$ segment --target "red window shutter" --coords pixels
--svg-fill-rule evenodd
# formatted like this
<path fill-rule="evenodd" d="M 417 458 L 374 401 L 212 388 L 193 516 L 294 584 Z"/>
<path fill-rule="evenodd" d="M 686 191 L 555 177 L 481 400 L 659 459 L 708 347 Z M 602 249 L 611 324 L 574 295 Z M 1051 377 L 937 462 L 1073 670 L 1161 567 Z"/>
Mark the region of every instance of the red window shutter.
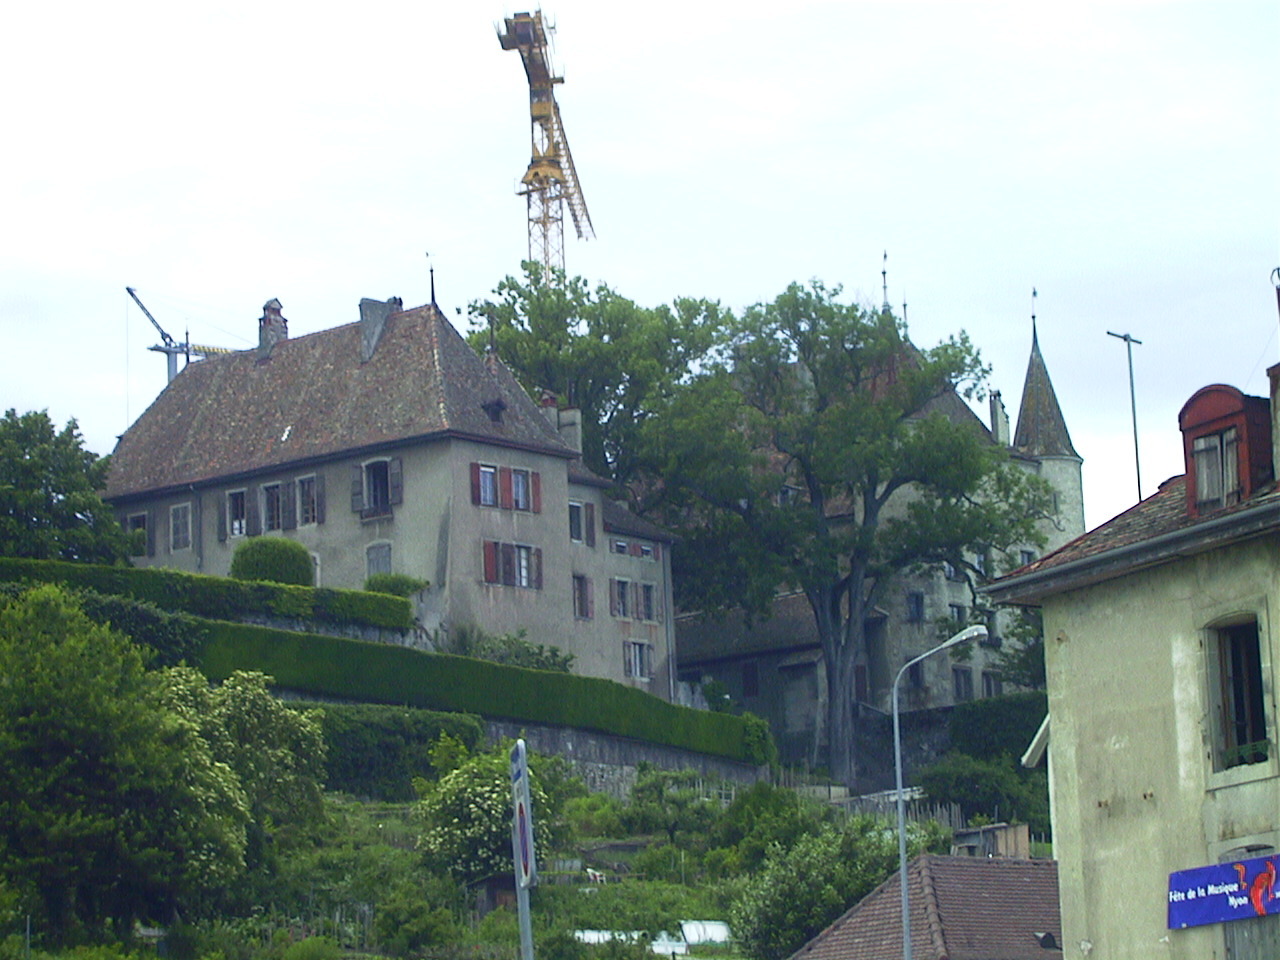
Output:
<path fill-rule="evenodd" d="M 498 571 L 498 544 L 493 541 L 483 541 L 483 552 L 484 582 L 489 583 L 495 583 L 499 582 Z"/>
<path fill-rule="evenodd" d="M 362 513 L 364 506 L 364 469 L 361 465 L 353 464 L 350 470 L 351 510 L 356 513 Z"/>
<path fill-rule="evenodd" d="M 588 547 L 594 547 L 596 542 L 595 527 L 595 506 L 592 502 L 584 504 L 583 518 L 585 541 Z"/>
<path fill-rule="evenodd" d="M 479 462 L 470 462 L 470 469 L 471 495 L 473 505 L 479 505 L 481 502 L 481 494 L 480 478 L 481 472 Z"/>
<path fill-rule="evenodd" d="M 226 542 L 228 535 L 227 525 L 228 503 L 228 495 L 224 493 L 219 497 L 219 510 L 217 528 L 217 537 L 219 542 Z"/>
<path fill-rule="evenodd" d="M 632 602 L 629 606 L 632 613 L 632 618 L 637 620 L 642 619 L 643 615 L 642 602 L 642 585 L 638 582 L 633 582 L 631 586 L 632 596 Z"/>
<path fill-rule="evenodd" d="M 541 488 L 540 473 L 535 471 L 530 473 L 531 482 L 532 513 L 541 513 Z"/>
<path fill-rule="evenodd" d="M 653 543 L 653 556 L 655 561 L 661 561 L 661 543 Z"/>
<path fill-rule="evenodd" d="M 637 542 L 632 541 L 630 544 L 628 549 L 630 556 L 637 557 L 641 556 L 641 545 Z"/>
<path fill-rule="evenodd" d="M 500 507 L 503 509 L 512 509 L 513 505 L 512 476 L 510 467 L 501 467 L 499 470 L 499 481 Z"/>
<path fill-rule="evenodd" d="M 534 589 L 542 590 L 543 582 L 542 552 L 541 548 L 535 548 L 531 551 L 532 555 L 532 579 Z"/>
<path fill-rule="evenodd" d="M 587 618 L 590 619 L 594 618 L 594 610 L 593 587 L 592 579 L 589 577 L 585 577 L 586 610 Z"/>

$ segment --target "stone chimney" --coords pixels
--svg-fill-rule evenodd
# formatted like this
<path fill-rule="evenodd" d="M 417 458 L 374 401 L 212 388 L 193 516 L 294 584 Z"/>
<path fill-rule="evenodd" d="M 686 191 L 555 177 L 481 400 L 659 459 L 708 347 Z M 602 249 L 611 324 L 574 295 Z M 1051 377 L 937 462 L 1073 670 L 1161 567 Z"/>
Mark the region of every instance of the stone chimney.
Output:
<path fill-rule="evenodd" d="M 1010 420 L 1002 400 L 1001 392 L 993 390 L 990 395 L 989 399 L 991 434 L 994 441 L 1001 446 L 1010 446 Z"/>
<path fill-rule="evenodd" d="M 561 438 L 569 447 L 579 454 L 583 451 L 582 428 L 582 419 L 581 410 L 576 408 L 559 410 L 555 422 Z"/>
<path fill-rule="evenodd" d="M 273 298 L 266 303 L 263 308 L 263 315 L 259 320 L 259 335 L 258 360 L 269 359 L 275 344 L 288 339 L 287 320 L 281 315 L 282 306 L 278 299 Z"/>
<path fill-rule="evenodd" d="M 558 397 L 554 392 L 545 388 L 538 388 L 539 394 L 538 405 L 544 416 L 554 428 L 558 428 L 559 424 L 558 413 Z"/>
<path fill-rule="evenodd" d="M 389 316 L 402 310 L 402 300 L 397 297 L 393 297 L 384 302 L 362 297 L 359 305 L 361 338 L 360 350 L 362 363 L 371 359 L 377 347 Z"/>

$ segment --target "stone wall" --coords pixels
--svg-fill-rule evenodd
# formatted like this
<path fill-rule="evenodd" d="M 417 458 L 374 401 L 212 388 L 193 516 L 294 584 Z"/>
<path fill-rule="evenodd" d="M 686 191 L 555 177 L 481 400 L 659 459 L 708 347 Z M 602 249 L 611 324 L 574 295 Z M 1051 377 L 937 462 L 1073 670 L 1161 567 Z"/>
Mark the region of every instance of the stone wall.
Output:
<path fill-rule="evenodd" d="M 529 749 L 538 753 L 564 757 L 592 791 L 605 793 L 617 799 L 626 799 L 635 783 L 639 764 L 645 762 L 664 769 L 677 770 L 694 769 L 708 778 L 717 777 L 746 785 L 769 778 L 768 766 L 758 767 L 690 751 L 580 729 L 491 720 L 485 720 L 487 736 L 491 743 L 504 738 L 524 738 Z"/>

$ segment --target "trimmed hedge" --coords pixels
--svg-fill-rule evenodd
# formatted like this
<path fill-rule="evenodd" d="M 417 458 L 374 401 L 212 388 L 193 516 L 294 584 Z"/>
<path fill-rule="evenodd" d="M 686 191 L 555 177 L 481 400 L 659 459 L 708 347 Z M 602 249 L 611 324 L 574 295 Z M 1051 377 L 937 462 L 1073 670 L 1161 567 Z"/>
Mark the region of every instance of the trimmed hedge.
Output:
<path fill-rule="evenodd" d="M 230 570 L 230 577 L 238 580 L 265 581 L 310 587 L 314 585 L 314 569 L 310 553 L 300 542 L 281 537 L 255 537 L 244 541 L 237 546 L 233 554 Z"/>
<path fill-rule="evenodd" d="M 1035 691 L 967 702 L 956 706 L 950 717 L 950 747 L 954 751 L 986 760 L 994 760 L 1004 755 L 1016 759 L 1024 753 L 1038 730 L 1048 710 L 1046 693 Z"/>
<path fill-rule="evenodd" d="M 757 717 L 741 717 L 675 706 L 634 688 L 603 679 L 519 668 L 450 655 L 426 653 L 398 646 L 269 629 L 246 624 L 215 623 L 200 657 L 200 667 L 212 680 L 222 680 L 238 669 L 259 670 L 274 677 L 278 686 L 316 695 L 376 703 L 396 704 L 533 723 L 573 727 L 637 739 L 756 764 L 770 763 L 774 757 L 766 723 Z"/>
<path fill-rule="evenodd" d="M 161 608 L 218 620 L 233 620 L 253 615 L 359 625 L 392 630 L 407 630 L 413 627 L 413 612 L 409 600 L 384 594 L 246 581 L 154 568 L 136 568 L 2 557 L 0 561 L 0 581 L 54 582 L 149 602 Z"/>
<path fill-rule="evenodd" d="M 328 748 L 325 764 L 327 788 L 387 802 L 404 802 L 414 799 L 413 779 L 432 772 L 428 749 L 443 734 L 449 734 L 473 752 L 483 745 L 484 723 L 476 716 L 446 713 L 408 707 L 371 704 L 306 703 L 296 704 L 301 708 L 320 707 L 322 712 L 322 728 Z"/>

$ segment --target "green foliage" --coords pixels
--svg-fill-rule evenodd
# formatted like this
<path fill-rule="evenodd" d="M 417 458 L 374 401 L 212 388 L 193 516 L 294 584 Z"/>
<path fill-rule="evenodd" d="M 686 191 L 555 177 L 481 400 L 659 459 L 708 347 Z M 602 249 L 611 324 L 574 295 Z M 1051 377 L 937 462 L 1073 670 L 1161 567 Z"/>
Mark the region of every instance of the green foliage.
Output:
<path fill-rule="evenodd" d="M 367 578 L 364 587 L 365 591 L 384 593 L 407 598 L 428 586 L 429 582 L 401 573 L 374 573 Z"/>
<path fill-rule="evenodd" d="M 957 705 L 951 714 L 949 721 L 951 750 L 983 759 L 993 760 L 1001 757 L 1020 758 L 1030 744 L 1048 712 L 1047 696 L 1042 693 L 1028 692 L 978 700 Z"/>
<path fill-rule="evenodd" d="M 670 844 L 677 844 L 677 837 L 706 833 L 720 811 L 718 801 L 708 798 L 703 777 L 694 770 L 672 771 L 641 763 L 629 802 L 623 812 L 623 825 L 634 833 L 664 832 Z"/>
<path fill-rule="evenodd" d="M 109 461 L 85 449 L 74 418 L 59 433 L 46 412 L 30 412 L 20 415 L 10 408 L 0 420 L 0 556 L 115 564 L 127 562 L 131 542 L 98 492 L 104 488 Z"/>
<path fill-rule="evenodd" d="M 964 334 L 926 350 L 911 345 L 904 325 L 887 312 L 873 312 L 839 302 L 840 291 L 814 281 L 808 287 L 792 284 L 772 302 L 749 307 L 736 327 L 730 363 L 709 364 L 672 390 L 666 402 L 645 424 L 640 436 L 649 482 L 645 511 L 682 534 L 682 548 L 675 552 L 677 603 L 684 609 L 715 610 L 737 605 L 761 613 L 783 585 L 802 590 L 810 603 L 827 665 L 831 763 L 837 779 L 853 774 L 852 672 L 865 645 L 864 626 L 892 578 L 904 568 L 948 560 L 959 562 L 977 547 L 998 553 L 1040 538 L 1034 523 L 1048 505 L 1047 485 L 1011 462 L 1006 451 L 990 442 L 956 392 L 971 393 L 986 371 Z"/>
<path fill-rule="evenodd" d="M 584 460 L 589 469 L 622 485 L 633 479 L 637 469 L 638 433 L 655 408 L 687 376 L 726 342 L 727 316 L 716 302 L 679 298 L 669 307 L 643 308 L 602 284 L 591 291 L 584 279 L 545 276 L 538 264 L 524 263 L 524 278 L 505 278 L 494 291 L 494 299 L 473 302 L 468 309 L 472 321 L 481 327 L 469 337 L 473 345 L 482 350 L 492 332 L 500 356 L 535 400 L 543 389 L 554 392 L 564 404 L 582 410 Z"/>
<path fill-rule="evenodd" d="M 172 666 L 194 659 L 207 636 L 207 624 L 198 618 L 164 611 L 154 604 L 125 597 L 102 594 L 92 590 L 85 589 L 75 592 L 81 607 L 89 618 L 127 636 L 135 643 L 151 649 L 155 656 L 147 664 L 153 668 Z"/>
<path fill-rule="evenodd" d="M 549 915 L 557 926 L 573 929 L 601 929 L 630 932 L 640 931 L 652 936 L 664 931 L 679 931 L 679 921 L 711 915 L 715 908 L 704 890 L 674 882 L 629 880 L 589 887 L 586 893 L 574 885 L 543 885 L 534 890 L 533 907 L 538 914 Z"/>
<path fill-rule="evenodd" d="M 463 624 L 456 627 L 445 636 L 440 652 L 524 668 L 566 673 L 570 673 L 575 656 L 571 654 L 565 654 L 555 647 L 535 644 L 525 639 L 526 633 L 523 629 L 514 634 L 492 635 L 472 625 Z"/>
<path fill-rule="evenodd" d="M 755 960 L 783 960 L 882 882 L 898 867 L 897 830 L 871 817 L 856 816 L 802 837 L 791 848 L 774 847 L 760 871 L 747 881 L 730 911 L 730 924 L 741 947 Z M 933 828 L 911 830 L 908 839 L 909 855 L 941 846 L 941 833 Z"/>
<path fill-rule="evenodd" d="M 997 671 L 1003 682 L 1034 690 L 1044 690 L 1046 685 L 1042 615 L 1039 608 L 1018 608 L 1016 617 L 1006 634 L 1006 642 L 997 659 Z"/>
<path fill-rule="evenodd" d="M 248 800 L 253 822 L 264 833 L 273 825 L 306 822 L 318 815 L 326 746 L 321 727 L 322 710 L 294 710 L 272 695 L 269 688 L 271 678 L 259 672 L 238 671 L 212 689 L 202 674 L 190 667 L 177 667 L 164 672 L 163 689 L 167 704 L 197 723 L 216 760 L 233 769 Z"/>
<path fill-rule="evenodd" d="M 981 759 L 961 753 L 952 753 L 920 773 L 920 783 L 932 801 L 943 803 L 957 803 L 967 819 L 986 815 L 994 822 L 1026 822 L 1032 832 L 1046 834 L 1050 831 L 1047 775 L 1043 769 L 1023 770 L 1011 756 L 1003 755 L 990 759 Z"/>
<path fill-rule="evenodd" d="M 512 807 L 509 774 L 509 745 L 500 745 L 494 751 L 474 756 L 432 785 L 415 809 L 425 826 L 418 843 L 429 866 L 448 872 L 461 882 L 472 883 L 512 869 L 511 834 Z M 538 858 L 545 858 L 552 849 L 552 825 L 560 812 L 551 806 L 535 765 L 531 764 L 530 780 L 535 846 Z"/>
<path fill-rule="evenodd" d="M 88 619 L 62 589 L 46 586 L 32 589 L 0 609 L 0 679 L 0 729 L 0 822 L 6 823 L 6 841 L 0 848 L 0 872 L 56 936 L 69 938 L 110 921 L 117 935 L 126 934 L 135 918 L 170 915 L 183 901 L 230 883 L 243 867 L 247 802 L 232 770 L 216 761 L 193 720 L 166 705 L 155 675 L 145 672 L 140 651 L 125 638 Z"/>
<path fill-rule="evenodd" d="M 254 537 L 241 542 L 234 551 L 230 569 L 230 577 L 240 580 L 265 581 L 311 587 L 314 582 L 314 568 L 308 551 L 301 543 L 284 537 Z"/>
<path fill-rule="evenodd" d="M 715 860 L 720 874 L 753 872 L 762 865 L 769 850 L 775 847 L 790 848 L 803 836 L 818 832 L 839 816 L 827 805 L 801 796 L 793 790 L 761 781 L 738 793 L 713 825 L 707 843 L 721 853 Z"/>
<path fill-rule="evenodd" d="M 337 960 L 341 953 L 338 944 L 328 937 L 318 936 L 303 939 L 292 944 L 284 950 L 282 960 Z"/>
<path fill-rule="evenodd" d="M 576 837 L 580 839 L 603 837 L 618 837 L 623 835 L 622 817 L 622 806 L 618 801 L 603 793 L 590 793 L 584 796 L 569 799 L 565 805 L 564 812 L 565 818 Z"/>
<path fill-rule="evenodd" d="M 383 950 L 392 957 L 421 956 L 424 948 L 445 946 L 457 942 L 461 932 L 451 910 L 443 905 L 432 905 L 420 890 L 408 885 L 402 885 L 380 904 L 374 919 L 374 931 Z"/>
<path fill-rule="evenodd" d="M 443 772 L 435 754 L 435 746 L 443 737 L 461 745 L 464 751 L 473 750 L 482 742 L 484 731 L 481 721 L 476 716 L 378 704 L 324 704 L 321 725 L 327 747 L 325 782 L 329 789 L 386 801 L 407 801 L 414 798 L 413 777 L 436 776 Z"/>
<path fill-rule="evenodd" d="M 765 729 L 742 718 L 681 707 L 662 701 L 640 690 L 598 678 L 528 670 L 462 657 L 427 653 L 398 646 L 275 630 L 246 624 L 214 623 L 198 664 L 206 675 L 220 680 L 238 669 L 257 670 L 273 676 L 279 686 L 320 696 L 375 703 L 396 703 L 416 707 L 586 729 L 683 748 L 757 764 L 769 762 L 761 753 L 760 736 L 767 747 L 772 746 Z"/>
<path fill-rule="evenodd" d="M 25 580 L 88 588 L 102 594 L 125 596 L 155 604 L 162 609 L 222 620 L 234 620 L 250 617 L 276 617 L 365 626 L 391 630 L 408 630 L 414 623 L 411 605 L 406 599 L 383 594 L 325 588 L 311 588 L 258 581 L 243 581 L 155 568 L 129 568 L 7 558 L 0 556 L 0 581 Z"/>

